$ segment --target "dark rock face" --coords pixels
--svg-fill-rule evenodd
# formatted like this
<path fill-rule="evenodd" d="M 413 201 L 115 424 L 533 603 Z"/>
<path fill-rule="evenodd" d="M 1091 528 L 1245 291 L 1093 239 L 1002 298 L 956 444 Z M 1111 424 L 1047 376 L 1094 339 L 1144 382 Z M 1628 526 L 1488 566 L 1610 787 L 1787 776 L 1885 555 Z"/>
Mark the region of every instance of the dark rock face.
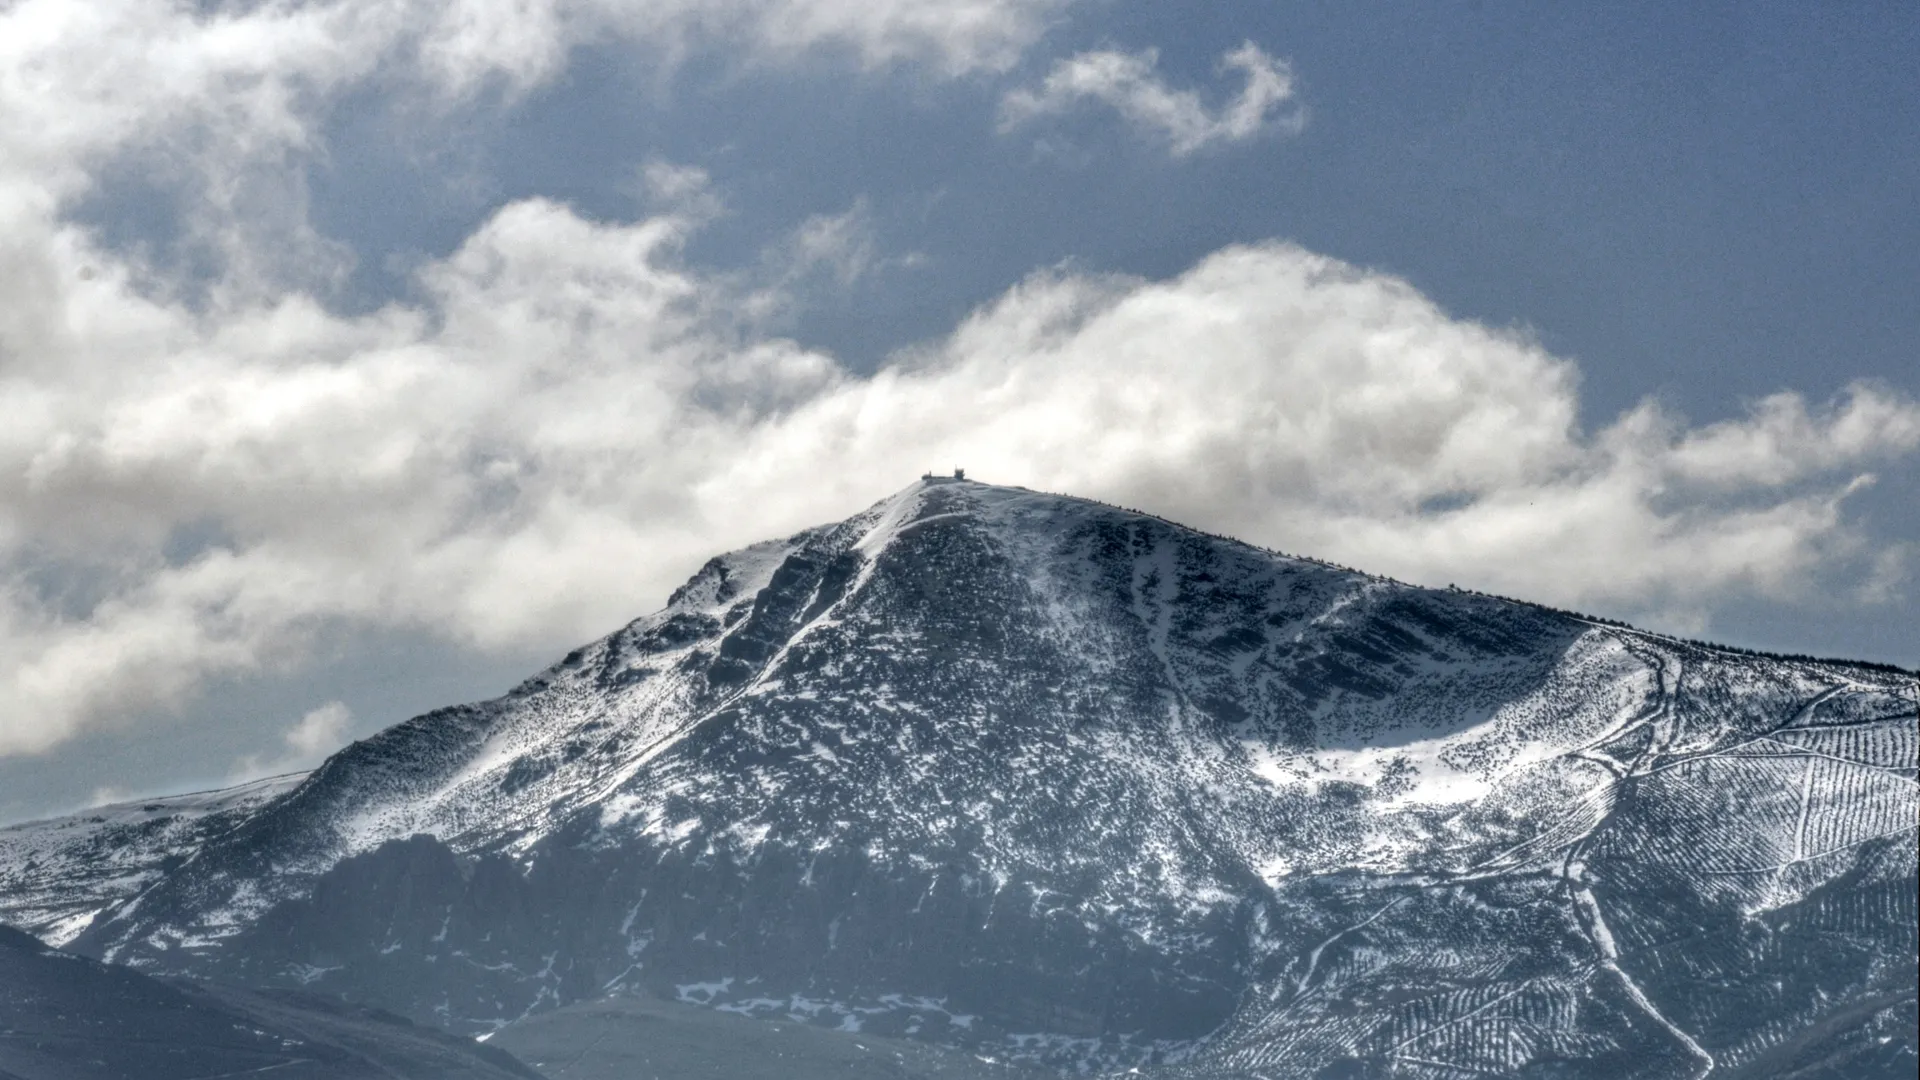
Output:
<path fill-rule="evenodd" d="M 975 484 L 920 484 L 851 520 L 712 560 L 660 612 L 582 649 L 501 700 L 429 714 L 354 746 L 92 925 L 75 947 L 149 968 L 325 988 L 473 1032 L 567 1003 L 635 991 L 1093 1068 L 1162 1062 L 1191 1076 L 1688 1076 L 1802 1059 L 1914 1062 L 1914 990 L 1915 678 L 1899 671 L 1736 655 L 1479 595 L 1420 589 L 1272 554 L 1097 504 Z"/>
<path fill-rule="evenodd" d="M 259 1073 L 299 1080 L 363 1080 L 371 1076 L 418 1080 L 535 1080 L 539 1076 L 504 1052 L 416 1026 L 397 1016 L 314 995 L 283 991 L 260 993 L 185 980 L 161 980 L 53 950 L 27 935 L 0 926 L 0 1076 L 28 1080 L 183 1080 Z"/>

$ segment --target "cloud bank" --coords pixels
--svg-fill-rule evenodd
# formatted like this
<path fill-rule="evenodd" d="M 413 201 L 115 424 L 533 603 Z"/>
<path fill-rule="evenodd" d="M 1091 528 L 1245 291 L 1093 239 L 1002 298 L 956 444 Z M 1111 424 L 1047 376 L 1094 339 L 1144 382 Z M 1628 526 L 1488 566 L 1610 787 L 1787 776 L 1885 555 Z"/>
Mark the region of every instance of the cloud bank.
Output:
<path fill-rule="evenodd" d="M 1284 112 L 1280 108 L 1294 99 L 1293 72 L 1285 62 L 1272 57 L 1250 41 L 1223 55 L 1218 69 L 1243 73 L 1245 83 L 1238 96 L 1212 110 L 1195 90 L 1174 90 L 1157 74 L 1158 50 L 1148 49 L 1131 53 L 1114 50 L 1087 51 L 1057 62 L 1038 88 L 1012 90 L 1002 98 L 999 123 L 1003 134 L 1042 119 L 1071 113 L 1089 104 L 1106 105 L 1143 134 L 1165 142 L 1171 155 L 1179 158 L 1217 145 L 1244 141 L 1269 132 L 1297 133 L 1304 124 L 1305 113 L 1297 109 Z"/>
<path fill-rule="evenodd" d="M 296 293 L 202 312 L 132 293 L 105 253 L 67 245 L 40 251 L 57 331 L 8 335 L 0 411 L 14 420 L 1 434 L 0 750 L 42 749 L 87 725 L 190 694 L 203 679 L 291 661 L 315 628 L 332 621 L 416 629 L 482 648 L 578 641 L 644 611 L 711 552 L 849 513 L 933 466 L 962 461 L 984 478 L 1105 498 L 1253 540 L 1431 583 L 1458 582 L 1568 605 L 1707 607 L 1731 595 L 1788 595 L 1820 575 L 1893 550 L 1848 530 L 1841 500 L 1870 464 L 1920 448 L 1920 405 L 1870 385 L 1816 408 L 1789 394 L 1760 401 L 1746 417 L 1696 429 L 1648 403 L 1594 433 L 1577 427 L 1576 369 L 1521 336 L 1452 318 L 1403 282 L 1282 244 L 1229 248 L 1164 282 L 1044 272 L 869 378 L 852 375 L 829 356 L 741 327 L 728 284 L 678 265 L 684 221 L 588 222 L 558 203 L 531 199 L 505 207 L 451 256 L 420 272 L 426 302 L 347 319 Z"/>
<path fill-rule="evenodd" d="M 1874 467 L 1920 449 L 1920 406 L 1893 389 L 1862 385 L 1825 404 L 1781 393 L 1737 418 L 1698 428 L 1648 403 L 1591 432 L 1578 424 L 1577 370 L 1521 335 L 1450 317 L 1406 283 L 1281 243 L 1228 247 L 1166 281 L 1044 270 L 870 376 L 764 328 L 793 280 L 880 273 L 861 205 L 804 221 L 768 258 L 794 272 L 712 273 L 687 265 L 681 247 L 715 205 L 698 173 L 658 162 L 647 175 L 668 209 L 637 221 L 594 221 L 544 198 L 503 205 L 452 253 L 417 270 L 414 298 L 346 316 L 319 299 L 340 253 L 306 224 L 297 163 L 318 153 L 316 120 L 348 88 L 398 72 L 441 95 L 537 85 L 593 27 L 662 42 L 731 33 L 764 58 L 823 48 L 863 65 L 916 62 L 948 75 L 1002 68 L 1035 37 L 1055 5 L 784 2 L 662 5 L 349 2 L 201 8 L 121 0 L 82 5 L 23 0 L 0 12 L 0 568 L 0 755 L 42 751 L 90 728 L 187 702 L 210 680 L 297 666 L 316 637 L 339 627 L 422 633 L 480 650 L 570 646 L 648 609 L 712 552 L 849 514 L 932 468 L 960 462 L 985 479 L 1100 497 L 1255 541 L 1429 583 L 1455 582 L 1573 606 L 1705 613 L 1726 600 L 1818 588 L 1897 589 L 1905 550 L 1852 528 L 1843 501 Z M 1228 57 L 1250 80 L 1240 100 L 1214 111 L 1156 81 L 1150 55 L 1098 62 L 1033 101 L 1101 100 L 1146 119 L 1177 154 L 1261 128 L 1290 93 L 1284 69 L 1250 46 Z M 108 243 L 74 215 L 105 169 L 132 154 L 170 173 L 186 236 L 207 258 L 191 273 Z M 300 756 L 348 722 L 344 710 L 307 717 L 286 744 Z"/>

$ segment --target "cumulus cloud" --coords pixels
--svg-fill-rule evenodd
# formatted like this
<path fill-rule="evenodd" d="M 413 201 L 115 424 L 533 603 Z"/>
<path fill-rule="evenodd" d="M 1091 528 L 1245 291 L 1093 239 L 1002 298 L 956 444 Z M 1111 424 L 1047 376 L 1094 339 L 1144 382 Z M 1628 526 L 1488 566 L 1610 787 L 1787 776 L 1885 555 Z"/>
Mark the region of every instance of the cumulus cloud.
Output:
<path fill-rule="evenodd" d="M 1703 429 L 1646 404 L 1595 433 L 1578 428 L 1575 368 L 1522 336 L 1452 318 L 1405 283 L 1282 244 L 1229 248 L 1164 282 L 1047 272 L 1022 283 L 939 340 L 864 378 L 795 343 L 742 330 L 727 283 L 678 265 L 685 221 L 589 222 L 562 205 L 534 199 L 504 207 L 456 252 L 420 272 L 425 301 L 348 319 L 296 293 L 207 315 L 132 294 L 118 274 L 79 274 L 109 257 L 69 246 L 41 251 L 62 331 L 8 347 L 35 360 L 0 379 L 0 499 L 7 582 L 0 631 L 0 749 L 44 748 L 90 723 L 191 694 L 203 679 L 295 659 L 312 629 L 330 621 L 415 629 L 479 647 L 572 643 L 639 613 L 712 551 L 842 515 L 899 486 L 927 464 L 960 461 L 987 478 L 1097 496 L 1266 543 L 1428 582 L 1455 581 L 1569 605 L 1708 607 L 1730 595 L 1787 594 L 1818 575 L 1885 551 L 1847 528 L 1842 499 L 1864 469 L 1920 445 L 1920 406 L 1891 390 L 1862 385 L 1820 409 L 1785 395 Z M 84 575 L 109 583 L 86 605 L 63 604 L 44 583 Z"/>
<path fill-rule="evenodd" d="M 1281 109 L 1294 99 L 1293 74 L 1287 62 L 1272 57 L 1250 41 L 1224 54 L 1218 65 L 1221 72 L 1239 71 L 1246 80 L 1238 96 L 1216 108 L 1209 108 L 1196 90 L 1174 90 L 1158 75 L 1158 52 L 1153 48 L 1131 53 L 1114 50 L 1087 51 L 1057 62 L 1038 88 L 1009 91 L 1000 105 L 1000 128 L 1004 134 L 1040 119 L 1069 113 L 1090 104 L 1106 105 L 1143 133 L 1164 141 L 1173 156 L 1185 156 L 1219 144 L 1241 142 L 1270 131 L 1296 133 L 1305 124 L 1303 111 Z"/>
<path fill-rule="evenodd" d="M 1891 593 L 1903 581 L 1900 549 L 1851 528 L 1843 500 L 1873 467 L 1920 449 L 1920 406 L 1894 389 L 1863 385 L 1824 405 L 1784 394 L 1700 428 L 1649 403 L 1592 432 L 1579 426 L 1576 369 L 1523 336 L 1452 318 L 1404 282 L 1281 244 L 1227 248 L 1167 281 L 1047 271 L 1016 285 L 948 333 L 866 376 L 765 328 L 767 274 L 705 273 L 686 266 L 681 245 L 720 205 L 699 173 L 658 163 L 642 177 L 661 205 L 640 221 L 596 221 L 543 198 L 504 205 L 448 256 L 420 266 L 409 299 L 357 316 L 330 310 L 298 276 L 252 270 L 307 232 L 297 199 L 271 234 L 225 179 L 312 150 L 312 116 L 398 50 L 456 90 L 460 70 L 525 81 L 549 76 L 584 5 L 283 4 L 200 10 L 133 0 L 74 5 L 22 0 L 0 13 L 0 534 L 0 755 L 43 750 L 88 728 L 190 700 L 209 680 L 297 665 L 318 634 L 343 627 L 422 633 L 480 650 L 569 646 L 647 609 L 712 552 L 848 514 L 932 466 L 961 462 L 988 479 L 1095 496 L 1272 545 L 1433 583 L 1458 582 L 1564 604 L 1686 611 L 1837 579 Z M 689 35 L 724 17 L 753 18 L 748 40 L 839 44 L 870 64 L 924 52 L 940 71 L 988 65 L 1030 31 L 989 30 L 1004 13 L 1052 10 L 1008 4 L 846 7 L 796 2 L 648 8 Z M 106 161 L 140 148 L 183 166 L 204 235 L 226 247 L 204 295 L 186 296 L 170 269 L 109 247 L 71 215 Z M 780 258 L 849 280 L 882 261 L 861 206 L 801 223 Z M 1247 51 L 1253 101 L 1164 126 L 1170 140 L 1269 121 L 1274 66 Z M 348 722 L 322 710 L 289 732 L 288 754 L 314 754 Z M 975 45 L 941 44 L 958 18 Z"/>

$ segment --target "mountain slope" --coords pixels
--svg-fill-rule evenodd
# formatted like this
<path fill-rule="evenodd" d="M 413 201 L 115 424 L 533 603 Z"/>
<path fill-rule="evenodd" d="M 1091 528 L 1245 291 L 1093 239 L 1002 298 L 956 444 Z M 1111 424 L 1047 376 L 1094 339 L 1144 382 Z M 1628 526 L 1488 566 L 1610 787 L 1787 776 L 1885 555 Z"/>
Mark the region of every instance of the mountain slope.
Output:
<path fill-rule="evenodd" d="M 1251 1075 L 1456 1075 L 1558 1068 L 1567 1076 L 1693 1075 L 1712 1062 L 1756 1062 L 1824 1026 L 1913 1059 L 1913 1036 L 1889 1019 L 1913 999 L 1914 677 L 1865 666 L 1741 656 L 1475 594 L 1421 589 L 1260 550 L 1090 502 L 971 483 L 929 480 L 846 521 L 714 559 L 659 612 L 581 650 L 500 700 L 428 714 L 351 747 L 93 923 L 75 947 L 149 968 L 326 987 L 475 1032 L 566 1002 L 634 992 L 1017 1053 L 1027 1060 L 1094 1068 L 1166 1061 Z"/>
<path fill-rule="evenodd" d="M 224 789 L 102 806 L 70 817 L 0 827 L 0 921 L 60 945 L 78 935 L 101 909 L 141 891 L 212 838 L 231 828 L 253 811 L 295 787 L 305 775 L 290 773 Z"/>

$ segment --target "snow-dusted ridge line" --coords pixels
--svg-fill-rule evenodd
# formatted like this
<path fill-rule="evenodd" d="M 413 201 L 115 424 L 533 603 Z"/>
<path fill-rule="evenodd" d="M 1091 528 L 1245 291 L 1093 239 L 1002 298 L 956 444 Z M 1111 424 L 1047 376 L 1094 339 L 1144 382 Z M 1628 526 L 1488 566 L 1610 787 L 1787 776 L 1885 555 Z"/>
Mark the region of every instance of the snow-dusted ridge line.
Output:
<path fill-rule="evenodd" d="M 295 788 L 307 774 L 287 773 L 226 787 L 104 805 L 65 817 L 37 820 L 0 827 L 0 920 L 60 946 L 74 939 L 97 913 L 117 902 L 129 901 L 161 878 L 168 868 L 186 863 L 203 846 L 239 826 L 248 813 Z"/>
<path fill-rule="evenodd" d="M 149 816 L 169 810 L 194 808 L 200 805 L 226 803 L 236 798 L 260 792 L 278 794 L 293 787 L 310 775 L 310 771 L 297 770 L 253 779 L 225 786 L 141 797 L 130 797 L 110 803 L 102 803 L 79 810 L 0 825 L 0 833 L 16 830 L 34 830 L 50 824 L 76 822 L 97 818 Z"/>

